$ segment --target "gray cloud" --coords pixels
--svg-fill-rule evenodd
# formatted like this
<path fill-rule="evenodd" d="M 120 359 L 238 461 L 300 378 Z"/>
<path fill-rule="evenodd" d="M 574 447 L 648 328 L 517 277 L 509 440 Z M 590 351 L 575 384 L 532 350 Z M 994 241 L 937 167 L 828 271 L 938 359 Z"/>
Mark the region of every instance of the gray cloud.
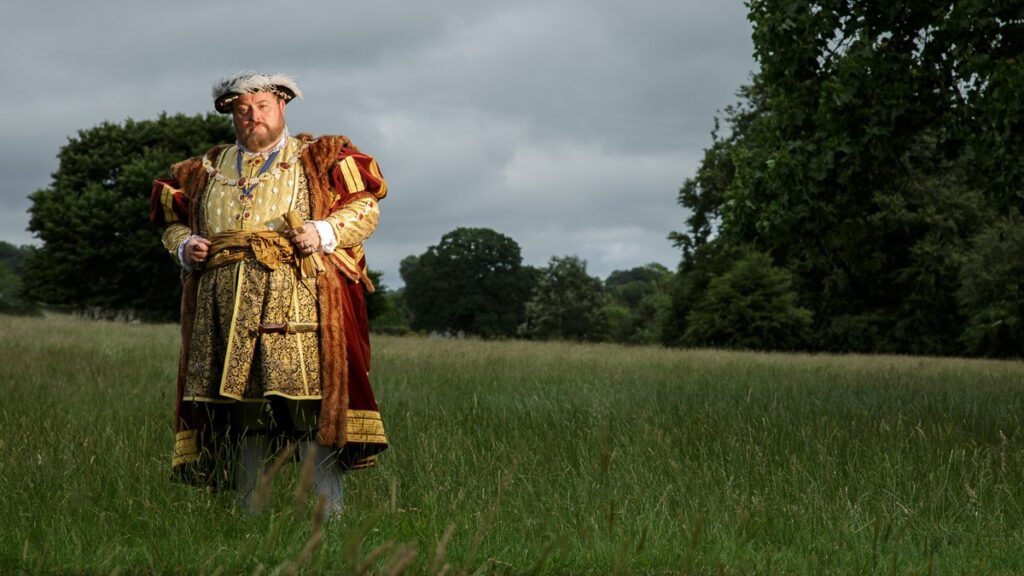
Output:
<path fill-rule="evenodd" d="M 212 110 L 208 89 L 215 79 L 242 69 L 288 72 L 297 78 L 307 97 L 288 106 L 291 132 L 344 133 L 379 160 L 392 192 L 383 205 L 381 227 L 367 245 L 372 267 L 385 271 L 385 284 L 399 285 L 398 262 L 407 255 L 420 253 L 458 226 L 491 227 L 517 240 L 528 264 L 543 265 L 549 257 L 574 254 L 588 260 L 590 273 L 599 276 L 656 260 L 672 268 L 680 255 L 664 238 L 686 218 L 674 201 L 679 186 L 696 168 L 717 111 L 730 104 L 752 70 L 750 30 L 742 3 L 585 0 L 498 2 L 491 1 L 340 3 L 319 0 L 303 3 L 301 11 L 263 0 L 235 7 L 201 2 L 153 3 L 101 0 L 94 2 L 23 3 L 6 9 L 0 32 L 0 71 L 7 87 L 0 96 L 0 171 L 0 240 L 21 244 L 33 242 L 26 228 L 29 193 L 48 184 L 60 146 L 79 131 L 106 121 L 152 118 L 162 112 L 196 114 Z"/>

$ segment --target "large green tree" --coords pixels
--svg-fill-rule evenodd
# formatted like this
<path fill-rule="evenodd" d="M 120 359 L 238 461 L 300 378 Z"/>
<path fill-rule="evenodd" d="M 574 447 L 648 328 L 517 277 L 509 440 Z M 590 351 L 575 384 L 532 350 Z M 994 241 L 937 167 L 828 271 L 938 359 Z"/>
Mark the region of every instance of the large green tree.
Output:
<path fill-rule="evenodd" d="M 727 134 L 717 132 L 696 175 L 684 184 L 678 201 L 690 211 L 687 230 L 672 236 L 685 254 L 675 293 L 678 297 L 700 297 L 692 291 L 728 267 L 714 262 L 727 246 L 751 246 L 791 273 L 800 304 L 813 312 L 813 329 L 808 345 L 818 349 L 956 354 L 967 319 L 956 298 L 962 265 L 971 240 L 988 218 L 1024 203 L 1024 164 L 1016 160 L 1024 151 L 1024 99 L 1017 88 L 1024 79 L 1021 2 L 966 0 L 870 2 L 866 0 L 749 0 L 758 72 L 740 94 L 742 102 L 726 111 Z M 665 332 L 669 341 L 685 332 L 685 317 Z M 688 304 L 676 301 L 675 309 L 685 312 Z"/>
<path fill-rule="evenodd" d="M 585 261 L 575 256 L 551 257 L 547 267 L 540 270 L 539 278 L 527 307 L 527 320 L 522 330 L 523 334 L 531 338 L 591 341 L 599 341 L 607 338 L 608 323 L 606 315 L 604 290 L 600 279 L 587 275 Z"/>
<path fill-rule="evenodd" d="M 149 222 L 149 198 L 153 178 L 167 175 L 170 164 L 205 151 L 214 144 L 233 140 L 233 132 L 228 118 L 213 114 L 205 116 L 161 115 L 157 120 L 127 121 L 121 124 L 106 123 L 79 132 L 60 149 L 58 168 L 49 187 L 32 192 L 29 228 L 43 244 L 25 263 L 23 280 L 27 291 L 38 301 L 75 307 L 92 306 L 114 309 L 133 308 L 153 318 L 171 319 L 177 315 L 181 297 L 177 264 L 162 247 L 159 230 Z"/>
<path fill-rule="evenodd" d="M 790 350 L 804 346 L 811 320 L 810 312 L 798 306 L 796 295 L 791 288 L 791 274 L 786 270 L 773 266 L 768 256 L 752 251 L 746 253 L 724 273 L 713 278 L 694 306 L 682 343 L 691 345 L 763 350 L 767 349 Z"/>
<path fill-rule="evenodd" d="M 627 270 L 615 270 L 604 280 L 604 287 L 607 297 L 606 309 L 609 326 L 609 338 L 617 342 L 641 344 L 653 344 L 661 341 L 661 333 L 670 304 L 669 294 L 673 273 L 662 265 L 656 262 Z"/>
<path fill-rule="evenodd" d="M 442 236 L 439 244 L 429 247 L 422 255 L 406 257 L 400 264 L 400 273 L 405 283 L 405 300 L 412 315 L 412 329 L 417 330 L 468 334 L 484 337 L 514 336 L 524 319 L 525 307 L 535 280 L 535 271 L 523 266 L 519 245 L 511 238 L 488 228 L 458 228 Z"/>

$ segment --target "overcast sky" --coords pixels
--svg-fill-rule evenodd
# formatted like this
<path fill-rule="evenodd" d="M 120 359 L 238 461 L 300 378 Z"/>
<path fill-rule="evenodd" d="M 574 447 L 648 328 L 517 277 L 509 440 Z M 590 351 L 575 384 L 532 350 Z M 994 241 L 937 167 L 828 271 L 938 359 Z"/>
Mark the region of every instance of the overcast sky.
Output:
<path fill-rule="evenodd" d="M 458 227 L 488 227 L 509 236 L 521 246 L 525 263 L 543 267 L 551 256 L 576 255 L 586 260 L 594 277 L 656 261 L 674 269 L 680 254 L 665 238 L 670 231 L 682 229 L 685 213 L 675 202 L 679 186 L 694 173 L 710 135 L 716 113 L 736 101 L 736 92 L 755 68 L 745 7 L 740 0 L 523 0 L 518 2 L 393 0 L 380 2 L 312 1 L 289 3 L 252 0 L 236 7 L 208 2 L 62 1 L 7 3 L 0 26 L 0 175 L 0 239 L 17 245 L 37 243 L 28 230 L 28 193 L 49 186 L 59 148 L 79 131 L 107 121 L 156 118 L 161 112 L 199 114 L 213 110 L 210 92 L 213 81 L 241 70 L 289 73 L 306 94 L 288 106 L 286 116 L 290 132 L 342 133 L 377 159 L 390 186 L 378 230 L 366 245 L 370 267 L 384 271 L 384 284 L 397 287 L 399 260 L 438 243 L 442 235 Z"/>

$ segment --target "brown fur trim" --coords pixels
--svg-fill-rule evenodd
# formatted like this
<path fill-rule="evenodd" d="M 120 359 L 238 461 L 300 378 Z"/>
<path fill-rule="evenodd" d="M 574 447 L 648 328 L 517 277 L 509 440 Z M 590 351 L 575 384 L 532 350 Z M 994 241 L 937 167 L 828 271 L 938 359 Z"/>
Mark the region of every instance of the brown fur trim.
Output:
<path fill-rule="evenodd" d="M 197 156 L 177 163 L 171 166 L 171 172 L 173 177 L 179 184 L 189 203 L 190 209 L 189 228 L 194 231 L 198 229 L 197 217 L 199 212 L 192 207 L 193 202 L 206 188 L 209 180 L 209 176 L 202 164 L 202 156 Z M 205 155 L 211 162 L 215 162 L 228 145 L 219 145 L 208 151 Z"/>
<path fill-rule="evenodd" d="M 356 150 L 349 139 L 343 136 L 322 136 L 309 146 L 301 158 L 305 170 L 310 191 L 311 215 L 313 220 L 321 220 L 327 217 L 334 201 L 335 192 L 331 184 L 330 175 L 342 150 Z M 313 139 L 309 134 L 300 134 L 297 138 L 303 141 Z"/>
<path fill-rule="evenodd" d="M 349 406 L 348 383 L 348 363 L 342 299 L 347 296 L 344 285 L 347 280 L 337 269 L 333 259 L 327 259 L 327 272 L 318 278 L 318 284 L 320 315 L 320 340 L 322 401 L 318 422 L 318 440 L 321 445 L 343 447 L 347 441 L 346 434 L 347 414 Z"/>
<path fill-rule="evenodd" d="M 333 258 L 325 258 L 326 273 L 318 277 L 318 296 L 320 316 L 320 345 L 322 398 L 318 426 L 318 441 L 325 446 L 343 447 L 346 442 L 346 422 L 349 402 L 348 393 L 348 366 L 342 298 L 346 298 L 345 285 L 347 280 Z M 310 191 L 311 214 L 313 219 L 322 220 L 329 214 L 336 193 L 331 185 L 330 174 L 342 150 L 355 148 L 348 139 L 342 136 L 323 136 L 310 145 L 301 159 Z M 312 138 L 309 134 L 301 134 L 297 137 L 305 142 Z"/>
<path fill-rule="evenodd" d="M 172 177 L 180 183 L 182 189 L 190 199 L 196 194 L 204 188 L 208 180 L 208 175 L 202 165 L 202 156 L 197 156 L 177 163 L 171 166 L 171 171 Z M 221 145 L 213 148 L 205 154 L 212 162 L 229 146 Z"/>

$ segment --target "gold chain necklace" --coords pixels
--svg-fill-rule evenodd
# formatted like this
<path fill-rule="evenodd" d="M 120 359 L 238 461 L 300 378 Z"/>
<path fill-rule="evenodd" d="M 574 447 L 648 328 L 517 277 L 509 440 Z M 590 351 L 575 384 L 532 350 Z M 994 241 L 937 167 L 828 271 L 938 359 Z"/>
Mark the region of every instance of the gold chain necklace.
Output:
<path fill-rule="evenodd" d="M 286 160 L 275 164 L 266 171 L 258 175 L 257 182 L 251 185 L 251 189 L 269 180 L 279 178 L 283 170 L 288 170 L 294 165 L 309 146 L 317 141 L 315 138 L 304 142 L 301 147 L 297 150 Z M 233 179 L 228 178 L 216 168 L 212 164 L 208 157 L 204 156 L 202 162 L 203 167 L 206 171 L 208 175 L 218 182 L 232 187 L 236 186 L 244 189 L 249 182 L 245 177 L 241 177 Z M 240 149 L 237 153 L 241 154 Z"/>

